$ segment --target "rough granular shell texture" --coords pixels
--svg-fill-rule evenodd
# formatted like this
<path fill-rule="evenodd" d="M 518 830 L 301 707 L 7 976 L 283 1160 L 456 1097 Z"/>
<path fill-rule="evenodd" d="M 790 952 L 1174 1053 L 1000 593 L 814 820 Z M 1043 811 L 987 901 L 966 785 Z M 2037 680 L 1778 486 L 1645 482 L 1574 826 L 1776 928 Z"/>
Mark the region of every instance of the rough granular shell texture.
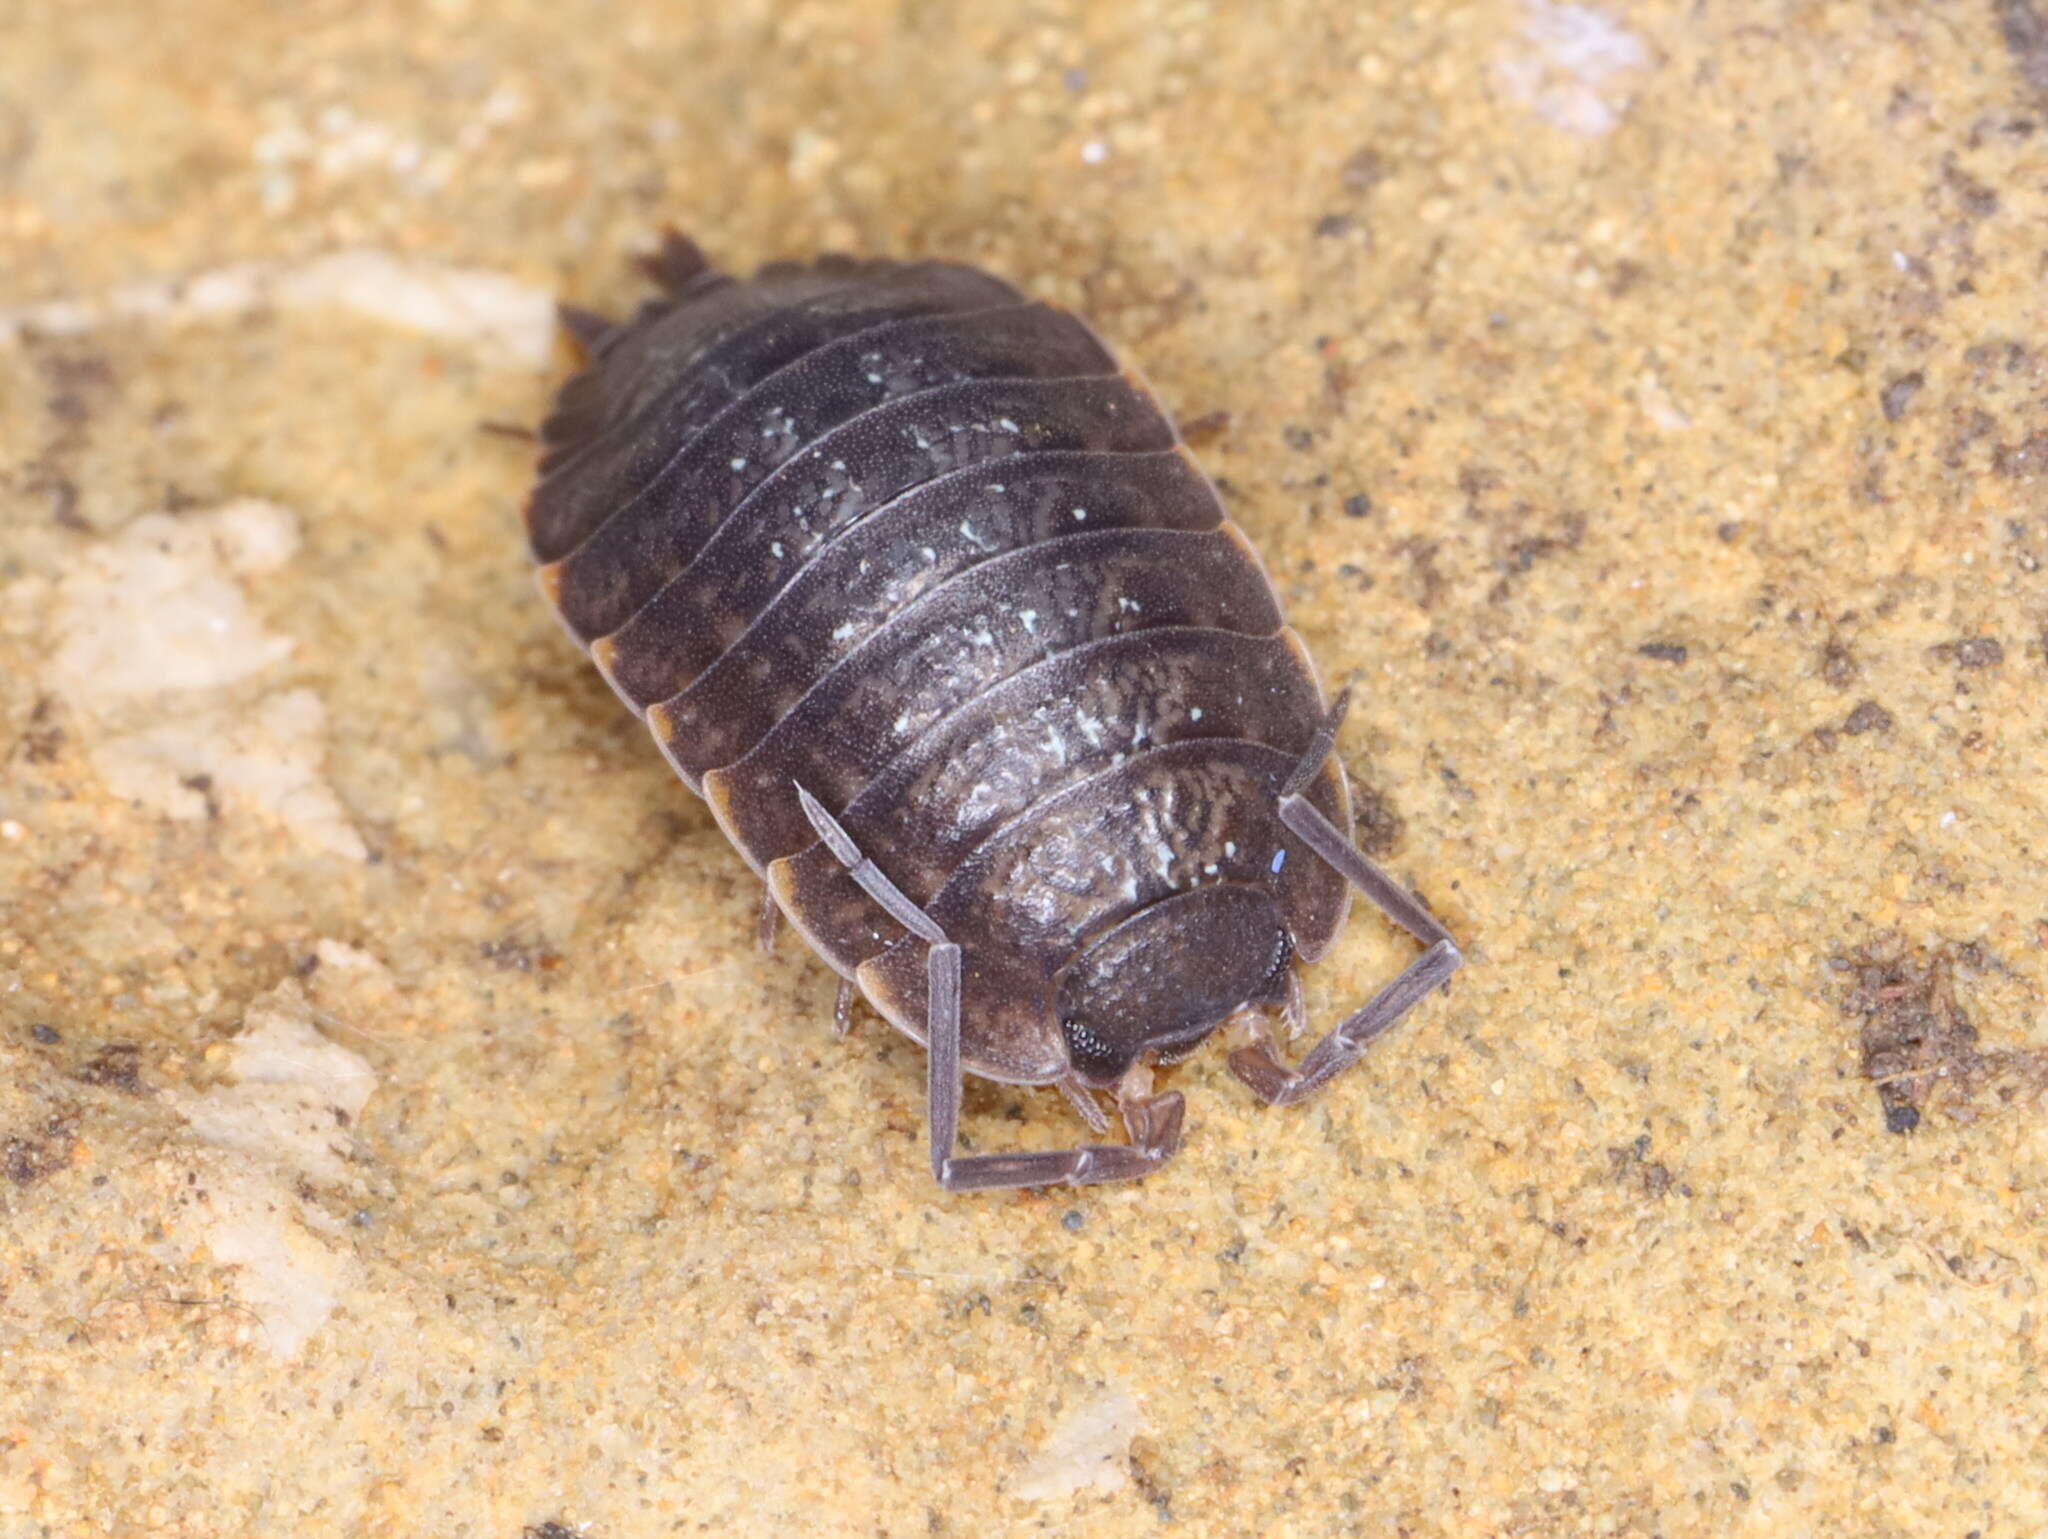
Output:
<path fill-rule="evenodd" d="M 2040 868 L 2048 751 L 2048 362 L 2039 258 L 2048 205 L 2037 5 L 1549 4 L 1036 6 L 466 4 L 264 8 L 191 0 L 173 30 L 146 4 L 16 7 L 0 30 L 0 1534 L 666 1535 L 2038 1534 L 2048 1519 L 2038 1468 L 2048 914 Z M 869 1018 L 833 1041 L 830 974 L 798 947 L 751 949 L 758 886 L 545 612 L 520 545 L 530 448 L 489 426 L 536 423 L 567 366 L 545 329 L 556 296 L 609 312 L 642 292 L 626 261 L 673 218 L 737 266 L 832 248 L 969 260 L 1086 314 L 1186 423 L 1332 683 L 1356 685 L 1343 745 L 1397 873 L 1426 887 L 1473 958 L 1453 989 L 1314 1106 L 1262 1112 L 1208 1053 L 1170 1071 L 1201 1134 L 1163 1178 L 1129 1189 L 947 1201 L 922 1171 L 922 1055 Z M 1363 921 L 1309 977 L 1318 1024 L 1357 1001 L 1411 950 Z M 1056 1095 L 981 1087 L 966 1104 L 978 1148 L 1050 1144 L 1072 1130 Z M 1967 1054 L 1924 1032 L 1865 1048 L 1935 977 L 1929 1020 L 1968 1023 Z"/>

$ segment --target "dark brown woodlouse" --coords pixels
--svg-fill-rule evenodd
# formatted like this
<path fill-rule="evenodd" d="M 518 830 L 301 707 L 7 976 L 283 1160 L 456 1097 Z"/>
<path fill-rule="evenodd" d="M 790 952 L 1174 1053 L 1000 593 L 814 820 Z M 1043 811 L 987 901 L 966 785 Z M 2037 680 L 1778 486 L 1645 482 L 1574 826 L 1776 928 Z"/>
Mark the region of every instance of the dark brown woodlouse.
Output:
<path fill-rule="evenodd" d="M 844 259 L 770 264 L 744 282 L 713 270 L 690 241 L 674 235 L 645 266 L 664 292 L 622 325 L 567 307 L 563 319 L 588 355 L 548 416 L 527 524 L 544 591 L 810 945 L 927 1053 L 933 1175 L 950 1190 L 1127 1180 L 1157 1170 L 1179 1147 L 1184 1098 L 1151 1090 L 1151 1067 L 1183 1057 L 1228 1021 L 1244 1034 L 1229 1067 L 1267 1102 L 1296 1102 L 1321 1087 L 1458 968 L 1461 956 L 1444 926 L 1355 850 L 1346 778 L 1331 750 L 1338 722 L 1258 560 L 1151 395 L 1076 318 L 964 265 Z M 1300 964 L 1323 956 L 1342 926 L 1354 886 L 1428 947 L 1395 982 L 1286 1068 L 1268 1035 L 1272 1013 L 1301 1025 Z M 1109 1126 L 1093 1092 L 1113 1090 L 1130 1141 L 1053 1151 L 955 1155 L 962 1071 L 1010 1083 L 1058 1085 L 1098 1133 Z"/>

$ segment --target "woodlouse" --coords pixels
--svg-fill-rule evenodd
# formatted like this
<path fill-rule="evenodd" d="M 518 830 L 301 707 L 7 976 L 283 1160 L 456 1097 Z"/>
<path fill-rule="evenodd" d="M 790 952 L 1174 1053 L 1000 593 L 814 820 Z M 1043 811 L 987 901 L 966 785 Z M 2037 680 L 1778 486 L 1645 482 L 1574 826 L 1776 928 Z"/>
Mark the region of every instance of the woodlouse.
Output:
<path fill-rule="evenodd" d="M 1245 1034 L 1229 1067 L 1264 1100 L 1291 1103 L 1323 1086 L 1460 965 L 1449 932 L 1352 846 L 1349 796 L 1315 670 L 1251 548 L 1149 393 L 1074 317 L 964 265 L 830 258 L 768 265 L 744 282 L 713 270 L 689 240 L 673 235 L 645 266 L 664 292 L 623 325 L 565 307 L 564 320 L 588 355 L 542 427 L 541 477 L 527 509 L 530 543 L 555 610 L 814 948 L 900 1029 L 926 1045 L 933 1175 L 950 1190 L 1133 1179 L 1160 1167 L 1179 1147 L 1184 1098 L 1151 1090 L 1150 1066 L 1181 1058 L 1228 1021 Z M 1267 1034 L 1271 1012 L 1301 1024 L 1298 966 L 1325 954 L 1343 923 L 1354 886 L 1428 947 L 1396 981 L 1286 1069 Z M 1059 1085 L 1098 1133 L 1109 1126 L 1093 1092 L 1113 1090 L 1130 1141 L 1032 1153 L 955 1155 L 962 1071 L 1013 1083 Z"/>

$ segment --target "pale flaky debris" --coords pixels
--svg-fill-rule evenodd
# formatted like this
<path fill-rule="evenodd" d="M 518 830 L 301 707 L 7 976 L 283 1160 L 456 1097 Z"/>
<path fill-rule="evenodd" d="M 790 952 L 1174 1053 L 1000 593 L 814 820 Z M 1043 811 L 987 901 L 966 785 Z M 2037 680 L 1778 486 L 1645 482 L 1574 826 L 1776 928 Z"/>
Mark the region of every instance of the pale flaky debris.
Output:
<path fill-rule="evenodd" d="M 503 274 L 418 260 L 374 248 L 327 253 L 298 263 L 243 262 L 179 278 L 139 281 L 95 295 L 0 309 L 0 344 L 16 342 L 25 335 L 74 336 L 125 320 L 189 324 L 228 320 L 266 308 L 309 311 L 335 309 L 403 330 L 472 347 L 492 359 L 517 367 L 538 368 L 549 358 L 554 338 L 554 296 Z"/>
<path fill-rule="evenodd" d="M 196 820 L 231 809 L 249 810 L 281 825 L 307 850 L 361 862 L 368 848 L 320 771 L 326 752 L 326 709 L 318 696 L 309 689 L 292 689 L 265 697 L 249 709 L 230 707 L 181 715 L 156 727 L 105 737 L 91 745 L 91 761 L 111 790 L 177 820 Z"/>
<path fill-rule="evenodd" d="M 1528 0 L 1518 37 L 1503 46 L 1495 59 L 1495 77 L 1507 93 L 1553 127 L 1590 138 L 1604 137 L 1619 124 L 1632 96 L 1630 77 L 1651 63 L 1643 42 L 1605 12 L 1590 6 Z"/>
<path fill-rule="evenodd" d="M 307 1199 L 307 1187 L 343 1187 L 352 1181 L 348 1158 L 352 1127 L 375 1087 L 375 1074 L 360 1056 L 321 1035 L 297 981 L 286 981 L 250 1006 L 241 1033 L 225 1046 L 227 1082 L 200 1094 L 172 1091 L 171 1099 L 195 1138 L 223 1156 L 209 1163 L 204 1202 L 190 1209 L 197 1225 L 189 1240 L 227 1269 L 236 1295 L 260 1318 L 266 1345 L 280 1360 L 295 1357 L 344 1297 L 358 1269 L 338 1224 Z"/>
<path fill-rule="evenodd" d="M 308 850 L 361 862 L 367 847 L 320 770 L 326 754 L 326 708 L 310 688 L 287 689 L 249 700 L 234 688 L 279 666 L 293 654 L 295 641 L 270 629 L 257 614 L 245 579 L 275 572 L 293 557 L 300 542 L 297 516 L 274 503 L 244 498 L 200 514 L 146 514 L 88 551 L 59 584 L 55 618 L 57 646 L 45 676 L 52 690 L 95 724 L 86 747 L 94 769 L 114 792 L 173 819 L 194 820 L 244 809 L 283 826 Z"/>
<path fill-rule="evenodd" d="M 134 700 L 156 698 L 166 691 L 212 690 L 260 672 L 291 655 L 295 642 L 266 628 L 254 612 L 239 578 L 275 570 L 299 547 L 298 520 L 293 513 L 272 503 L 246 498 L 197 515 L 147 514 L 126 525 L 116 537 L 89 549 L 63 580 L 56 619 L 59 642 L 48 673 L 50 684 L 74 706 L 104 716 Z"/>
<path fill-rule="evenodd" d="M 1128 1483 L 1131 1441 L 1145 1428 L 1142 1413 L 1133 1395 L 1123 1386 L 1113 1386 L 1071 1411 L 1055 1428 L 1044 1449 L 1022 1469 L 1010 1491 L 1021 1500 L 1035 1503 L 1056 1501 L 1087 1491 L 1115 1491 Z"/>

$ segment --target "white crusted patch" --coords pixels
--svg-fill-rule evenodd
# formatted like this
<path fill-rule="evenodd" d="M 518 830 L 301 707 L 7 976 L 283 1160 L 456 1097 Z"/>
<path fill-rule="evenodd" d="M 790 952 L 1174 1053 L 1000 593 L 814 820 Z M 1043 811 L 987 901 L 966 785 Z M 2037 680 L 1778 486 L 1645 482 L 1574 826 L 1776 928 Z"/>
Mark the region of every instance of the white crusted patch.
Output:
<path fill-rule="evenodd" d="M 1026 1502 L 1046 1502 L 1069 1497 L 1086 1490 L 1114 1491 L 1129 1481 L 1129 1445 L 1144 1426 L 1142 1413 L 1131 1393 L 1120 1387 L 1113 1387 L 1069 1413 L 1056 1427 L 1042 1452 L 1019 1473 L 1011 1493 Z"/>
<path fill-rule="evenodd" d="M 185 1099 L 180 1108 L 197 1137 L 216 1147 L 245 1153 L 276 1167 L 280 1173 L 327 1183 L 339 1183 L 349 1176 L 345 1158 L 351 1136 L 347 1131 L 375 1088 L 376 1078 L 369 1064 L 353 1051 L 322 1036 L 313 1023 L 311 1011 L 296 981 L 288 981 L 253 1003 L 245 1014 L 242 1031 L 227 1045 L 227 1067 L 234 1083 Z"/>
<path fill-rule="evenodd" d="M 191 323 L 235 318 L 262 308 L 297 310 L 340 309 L 390 326 L 467 345 L 520 367 L 542 368 L 551 356 L 556 326 L 553 295 L 499 273 L 422 261 L 375 248 L 330 253 L 300 263 L 242 263 L 183 278 L 132 283 L 89 298 L 66 299 L 0 310 L 0 343 L 15 341 L 25 332 L 53 335 L 79 334 L 121 320 Z"/>
<path fill-rule="evenodd" d="M 1657 428 L 1666 433 L 1676 433 L 1688 430 L 1692 425 L 1692 418 L 1674 402 L 1655 371 L 1646 371 L 1637 382 L 1637 401 L 1642 412 Z"/>
<path fill-rule="evenodd" d="M 281 1187 L 223 1179 L 208 1189 L 208 1218 L 203 1237 L 205 1248 L 217 1263 L 232 1270 L 234 1292 L 259 1319 L 267 1347 L 280 1361 L 294 1358 L 333 1311 L 354 1276 L 353 1258 L 336 1250 L 301 1219 L 298 1201 Z"/>
<path fill-rule="evenodd" d="M 126 526 L 118 536 L 89 551 L 64 582 L 56 621 L 60 640 L 50 673 L 53 686 L 76 706 L 99 713 L 139 696 L 222 686 L 260 671 L 290 655 L 294 642 L 266 630 L 252 613 L 236 576 L 268 571 L 288 560 L 299 544 L 296 518 L 276 504 L 248 499 L 193 516 L 145 515 Z"/>
<path fill-rule="evenodd" d="M 1507 45 L 1495 60 L 1495 75 L 1504 90 L 1551 126 L 1588 137 L 1605 136 L 1617 126 L 1632 97 L 1623 77 L 1650 64 L 1650 55 L 1642 41 L 1600 10 L 1584 5 L 1556 3 L 1552 0 L 1527 0 L 1520 41 Z"/>
<path fill-rule="evenodd" d="M 321 774 L 326 716 L 320 699 L 307 689 L 286 690 L 242 705 L 236 687 L 282 662 L 293 652 L 293 639 L 271 632 L 253 611 L 242 579 L 276 569 L 296 553 L 299 537 L 296 516 L 272 503 L 247 498 L 200 514 L 142 516 L 84 555 L 56 591 L 56 649 L 47 672 L 50 686 L 91 722 L 88 757 L 111 790 L 175 819 L 195 819 L 238 808 L 280 823 L 310 850 L 363 861 L 367 849 Z"/>
<path fill-rule="evenodd" d="M 200 819 L 215 810 L 250 810 L 281 824 L 308 850 L 358 861 L 367 859 L 367 848 L 320 771 L 325 753 L 325 710 L 312 690 L 295 689 L 266 697 L 252 710 L 182 711 L 159 726 L 101 737 L 90 750 L 92 763 L 111 790 L 177 820 Z"/>
<path fill-rule="evenodd" d="M 232 1081 L 202 1094 L 169 1092 L 195 1139 L 221 1153 L 206 1176 L 204 1200 L 189 1209 L 197 1223 L 190 1242 L 230 1271 L 234 1292 L 259 1318 L 269 1350 L 280 1359 L 294 1358 L 330 1315 L 353 1282 L 356 1265 L 333 1220 L 298 1195 L 305 1183 L 348 1184 L 348 1130 L 375 1088 L 375 1075 L 363 1058 L 319 1034 L 298 983 L 289 980 L 249 1007 L 242 1032 L 227 1047 L 226 1065 Z"/>
<path fill-rule="evenodd" d="M 315 944 L 314 953 L 321 966 L 343 973 L 379 981 L 388 981 L 389 974 L 382 961 L 371 952 L 332 938 L 322 938 Z"/>

